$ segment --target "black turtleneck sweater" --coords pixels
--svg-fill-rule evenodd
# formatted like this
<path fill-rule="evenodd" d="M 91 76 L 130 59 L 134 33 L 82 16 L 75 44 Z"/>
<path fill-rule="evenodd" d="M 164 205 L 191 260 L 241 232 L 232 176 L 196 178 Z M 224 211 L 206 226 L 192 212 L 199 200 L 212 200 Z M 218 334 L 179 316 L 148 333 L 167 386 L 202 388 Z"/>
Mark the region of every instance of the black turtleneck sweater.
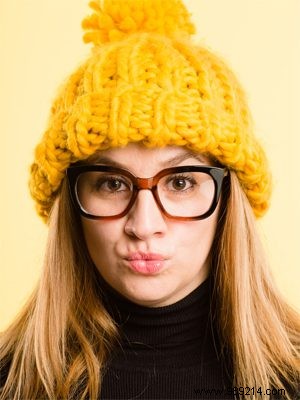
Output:
<path fill-rule="evenodd" d="M 212 321 L 210 295 L 212 280 L 208 279 L 185 298 L 171 305 L 157 308 L 150 308 L 132 303 L 109 288 L 104 288 L 104 301 L 109 312 L 118 325 L 121 333 L 120 340 L 108 362 L 102 386 L 101 399 L 232 399 L 232 379 L 230 374 L 229 359 L 222 359 L 219 342 Z"/>

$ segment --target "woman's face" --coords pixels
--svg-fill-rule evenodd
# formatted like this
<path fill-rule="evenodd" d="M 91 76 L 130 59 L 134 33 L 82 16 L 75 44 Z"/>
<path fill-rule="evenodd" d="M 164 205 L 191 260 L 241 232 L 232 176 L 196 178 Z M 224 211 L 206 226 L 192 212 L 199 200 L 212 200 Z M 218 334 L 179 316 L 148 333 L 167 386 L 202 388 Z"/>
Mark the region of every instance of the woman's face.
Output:
<path fill-rule="evenodd" d="M 133 302 L 150 307 L 157 307 L 172 304 L 189 294 L 207 278 L 209 271 L 209 255 L 216 229 L 218 209 L 207 219 L 192 221 L 183 221 L 170 219 L 161 213 L 150 190 L 140 190 L 135 203 L 127 215 L 121 218 L 112 220 L 93 220 L 82 217 L 83 230 L 89 253 L 95 265 L 106 282 L 118 292 Z M 99 162 L 103 165 L 115 165 L 128 170 L 136 176 L 145 178 L 154 176 L 164 168 L 177 166 L 210 164 L 204 156 L 195 156 L 182 147 L 170 147 L 150 149 L 137 144 L 131 144 L 126 147 L 108 150 L 99 153 Z"/>

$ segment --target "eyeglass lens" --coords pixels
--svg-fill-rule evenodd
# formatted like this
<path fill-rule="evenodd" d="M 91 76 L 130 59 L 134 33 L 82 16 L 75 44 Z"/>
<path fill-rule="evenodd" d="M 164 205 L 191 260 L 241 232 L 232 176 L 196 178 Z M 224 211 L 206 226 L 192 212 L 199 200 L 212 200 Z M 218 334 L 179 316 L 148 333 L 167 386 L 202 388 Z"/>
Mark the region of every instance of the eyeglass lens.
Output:
<path fill-rule="evenodd" d="M 180 217 L 193 217 L 205 214 L 210 208 L 215 195 L 215 184 L 213 178 L 208 174 L 204 172 L 194 171 L 188 172 L 172 173 L 161 177 L 157 184 L 157 194 L 164 209 L 169 215 Z M 117 174 L 105 171 L 91 171 L 81 173 L 78 177 L 76 184 L 76 192 L 77 198 L 83 210 L 90 215 L 106 217 L 112 216 L 120 214 L 126 209 L 129 204 L 134 192 L 134 185 L 130 178 L 121 174 Z"/>

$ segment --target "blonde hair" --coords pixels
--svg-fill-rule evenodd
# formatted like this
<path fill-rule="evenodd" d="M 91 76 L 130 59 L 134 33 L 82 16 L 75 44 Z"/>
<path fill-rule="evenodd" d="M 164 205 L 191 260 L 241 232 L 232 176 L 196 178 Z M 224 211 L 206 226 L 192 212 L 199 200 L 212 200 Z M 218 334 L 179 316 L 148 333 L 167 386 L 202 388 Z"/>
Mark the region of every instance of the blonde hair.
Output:
<path fill-rule="evenodd" d="M 0 393 L 0 399 L 36 399 L 40 398 L 71 399 L 97 398 L 101 389 L 102 370 L 118 336 L 117 328 L 102 304 L 97 272 L 88 254 L 81 230 L 79 217 L 74 214 L 70 201 L 67 185 L 64 181 L 60 192 L 56 199 L 50 219 L 49 238 L 43 272 L 38 286 L 20 315 L 2 335 L 0 348 L 1 370 L 9 369 L 5 386 Z M 285 303 L 275 287 L 264 257 L 255 227 L 253 212 L 236 176 L 231 172 L 229 194 L 223 193 L 223 209 L 212 253 L 212 273 L 215 281 L 213 295 L 216 306 L 216 317 L 221 337 L 231 354 L 234 373 L 233 387 L 284 388 L 291 393 L 299 381 L 300 320 L 295 311 Z M 293 399 L 289 393 L 286 398 Z M 253 394 L 250 398 L 259 397 Z"/>
<path fill-rule="evenodd" d="M 248 387 L 257 389 L 261 387 L 264 394 L 267 389 L 279 390 L 285 389 L 286 398 L 291 398 L 287 391 L 299 390 L 300 376 L 300 321 L 299 314 L 285 302 L 275 284 L 260 241 L 253 212 L 244 192 L 241 187 L 235 174 L 231 172 L 230 177 L 230 192 L 225 205 L 226 209 L 213 252 L 212 266 L 215 277 L 215 291 L 214 298 L 216 302 L 217 320 L 222 338 L 231 351 L 234 370 L 234 386 L 243 388 Z"/>

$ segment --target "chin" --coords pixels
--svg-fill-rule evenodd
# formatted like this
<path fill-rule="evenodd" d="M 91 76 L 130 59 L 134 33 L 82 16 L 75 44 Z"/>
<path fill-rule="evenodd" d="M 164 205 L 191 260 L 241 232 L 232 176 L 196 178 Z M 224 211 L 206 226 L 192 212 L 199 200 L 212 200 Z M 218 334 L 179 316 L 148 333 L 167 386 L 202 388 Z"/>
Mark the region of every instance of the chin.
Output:
<path fill-rule="evenodd" d="M 121 289 L 117 291 L 129 300 L 137 304 L 150 307 L 159 307 L 165 305 L 170 304 L 171 299 L 174 295 L 173 290 L 166 288 L 166 285 L 161 282 L 155 285 L 152 279 L 149 279 L 145 282 L 136 282 L 126 285 L 123 284 Z"/>

